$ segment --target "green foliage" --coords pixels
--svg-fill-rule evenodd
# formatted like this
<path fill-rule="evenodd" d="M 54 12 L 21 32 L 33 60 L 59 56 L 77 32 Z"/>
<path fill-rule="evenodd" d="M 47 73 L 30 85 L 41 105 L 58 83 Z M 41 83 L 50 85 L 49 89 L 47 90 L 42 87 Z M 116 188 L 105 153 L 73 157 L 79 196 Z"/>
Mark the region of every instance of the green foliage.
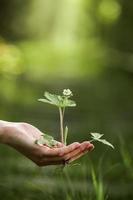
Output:
<path fill-rule="evenodd" d="M 65 107 L 75 107 L 76 105 L 76 104 L 73 100 L 69 100 L 68 97 L 64 96 L 57 95 L 49 93 L 50 92 L 45 92 L 44 95 L 46 98 L 47 99 L 38 99 L 39 101 L 50 104 L 55 105 L 55 106 L 64 108 Z"/>
<path fill-rule="evenodd" d="M 114 149 L 114 146 L 106 140 L 105 139 L 101 139 L 101 138 L 104 134 L 95 133 L 91 133 L 91 138 L 92 138 L 91 142 L 96 141 L 97 141 L 109 146 Z"/>
<path fill-rule="evenodd" d="M 52 136 L 44 133 L 43 134 L 39 139 L 35 141 L 36 144 L 41 145 L 47 145 L 48 147 L 52 147 L 57 145 L 58 142 L 55 140 L 54 139 Z"/>

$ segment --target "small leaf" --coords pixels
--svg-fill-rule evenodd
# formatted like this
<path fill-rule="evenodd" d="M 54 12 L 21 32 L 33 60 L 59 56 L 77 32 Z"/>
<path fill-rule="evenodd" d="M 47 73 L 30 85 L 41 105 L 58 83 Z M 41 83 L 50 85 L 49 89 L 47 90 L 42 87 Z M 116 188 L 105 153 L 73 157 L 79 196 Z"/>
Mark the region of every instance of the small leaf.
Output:
<path fill-rule="evenodd" d="M 76 105 L 75 101 L 71 100 L 65 98 L 63 102 L 63 107 L 75 107 Z"/>
<path fill-rule="evenodd" d="M 46 99 L 38 99 L 38 101 L 50 104 L 54 104 Z"/>
<path fill-rule="evenodd" d="M 35 141 L 35 143 L 42 146 L 43 145 L 48 145 L 49 147 L 48 143 L 50 143 L 45 139 L 42 137 L 39 138 L 39 139 Z"/>
<path fill-rule="evenodd" d="M 97 139 L 101 138 L 104 134 L 96 133 L 91 133 L 93 139 Z"/>
<path fill-rule="evenodd" d="M 56 140 L 55 141 L 53 137 L 44 133 L 43 134 L 39 139 L 35 141 L 35 144 L 37 144 L 41 146 L 43 145 L 47 145 L 48 147 L 52 147 L 56 146 L 58 142 Z"/>
<path fill-rule="evenodd" d="M 52 94 L 48 92 L 45 92 L 44 95 L 53 105 L 60 106 L 60 102 L 59 97 L 60 96 Z"/>
<path fill-rule="evenodd" d="M 50 135 L 43 133 L 42 137 L 43 136 L 46 140 L 54 140 L 54 138 Z"/>
<path fill-rule="evenodd" d="M 102 143 L 111 147 L 114 149 L 114 146 L 106 140 L 104 139 L 97 139 L 97 141 L 102 142 Z"/>
<path fill-rule="evenodd" d="M 75 101 L 71 100 L 68 100 L 68 106 L 71 107 L 75 107 L 76 105 Z"/>

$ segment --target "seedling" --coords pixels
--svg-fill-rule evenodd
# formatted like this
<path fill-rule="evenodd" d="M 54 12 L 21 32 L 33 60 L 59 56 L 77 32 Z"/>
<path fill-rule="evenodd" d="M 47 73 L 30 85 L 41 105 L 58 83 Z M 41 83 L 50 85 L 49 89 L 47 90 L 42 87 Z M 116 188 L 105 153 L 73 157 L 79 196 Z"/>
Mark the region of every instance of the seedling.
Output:
<path fill-rule="evenodd" d="M 67 144 L 68 128 L 66 125 L 64 129 L 64 116 L 66 107 L 75 107 L 76 105 L 75 101 L 70 99 L 73 95 L 70 89 L 64 89 L 62 95 L 58 95 L 49 93 L 50 92 L 45 92 L 44 95 L 45 98 L 39 99 L 38 100 L 44 103 L 47 103 L 53 105 L 57 107 L 59 111 L 60 123 L 60 141 L 64 144 L 66 145 Z M 45 133 L 44 133 L 40 139 L 38 140 L 36 140 L 36 144 L 41 145 L 46 145 L 50 147 L 53 147 L 57 145 L 57 141 L 51 136 Z M 100 142 L 109 146 L 112 148 L 114 148 L 114 146 L 106 140 L 105 139 L 101 139 L 103 135 L 104 134 L 95 133 L 91 133 L 91 138 L 90 142 Z"/>

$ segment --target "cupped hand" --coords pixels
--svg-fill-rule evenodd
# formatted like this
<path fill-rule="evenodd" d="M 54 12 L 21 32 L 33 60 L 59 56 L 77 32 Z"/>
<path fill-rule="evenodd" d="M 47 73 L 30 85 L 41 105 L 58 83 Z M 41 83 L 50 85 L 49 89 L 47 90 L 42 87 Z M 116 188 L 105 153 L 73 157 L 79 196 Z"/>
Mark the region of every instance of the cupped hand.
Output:
<path fill-rule="evenodd" d="M 63 145 L 62 143 L 58 142 L 56 147 L 51 148 L 45 145 L 41 146 L 37 144 L 35 144 L 35 141 L 39 139 L 41 137 L 42 133 L 40 130 L 35 127 L 31 125 L 26 123 L 22 123 L 4 122 L 4 136 L 3 143 L 7 144 L 15 149 L 27 157 L 39 166 L 53 165 L 57 165 L 61 164 L 70 163 L 75 160 L 79 158 L 89 151 L 90 151 L 95 147 L 90 142 L 86 141 L 85 141 L 81 143 L 75 142 L 67 146 Z"/>

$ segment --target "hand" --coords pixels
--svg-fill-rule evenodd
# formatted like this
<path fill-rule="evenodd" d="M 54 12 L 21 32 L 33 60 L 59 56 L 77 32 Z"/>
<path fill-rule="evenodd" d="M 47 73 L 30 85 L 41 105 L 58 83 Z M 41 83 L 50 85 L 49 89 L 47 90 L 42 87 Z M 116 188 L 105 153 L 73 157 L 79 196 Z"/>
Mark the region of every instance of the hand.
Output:
<path fill-rule="evenodd" d="M 0 121 L 0 127 L 2 128 L 3 132 L 3 136 L 1 140 L 4 143 L 14 148 L 21 153 L 27 157 L 39 166 L 54 165 L 69 163 L 70 163 L 75 160 L 82 156 L 86 153 L 94 148 L 93 144 L 92 144 L 87 141 L 86 141 L 82 143 L 75 142 L 67 146 L 66 146 L 59 142 L 57 143 L 57 147 L 49 148 L 50 147 L 44 145 L 42 146 L 35 144 L 35 141 L 39 139 L 42 134 L 42 132 L 35 127 L 29 124 L 25 123 L 16 123 Z"/>

